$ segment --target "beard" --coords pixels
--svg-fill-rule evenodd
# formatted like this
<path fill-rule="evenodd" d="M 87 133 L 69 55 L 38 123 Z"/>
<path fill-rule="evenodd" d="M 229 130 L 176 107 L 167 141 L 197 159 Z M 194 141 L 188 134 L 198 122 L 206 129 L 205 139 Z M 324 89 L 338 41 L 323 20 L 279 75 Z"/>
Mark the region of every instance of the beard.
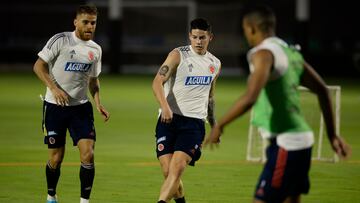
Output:
<path fill-rule="evenodd" d="M 80 32 L 79 31 L 80 37 L 81 39 L 85 41 L 92 40 L 94 35 L 94 32 L 91 33 L 84 31 Z"/>

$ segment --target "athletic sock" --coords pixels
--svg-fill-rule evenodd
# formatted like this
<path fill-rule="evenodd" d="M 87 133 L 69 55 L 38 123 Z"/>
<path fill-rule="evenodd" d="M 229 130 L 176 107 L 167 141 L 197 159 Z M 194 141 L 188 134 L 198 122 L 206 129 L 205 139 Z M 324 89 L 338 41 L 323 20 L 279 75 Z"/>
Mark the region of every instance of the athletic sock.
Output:
<path fill-rule="evenodd" d="M 80 198 L 80 203 L 89 203 L 89 200 L 88 199 Z"/>
<path fill-rule="evenodd" d="M 87 164 L 83 163 L 81 163 L 80 172 L 81 191 L 81 198 L 85 199 L 89 199 L 93 183 L 95 172 L 94 164 L 92 163 Z"/>
<path fill-rule="evenodd" d="M 165 201 L 161 200 L 159 201 L 157 202 L 159 203 L 167 203 Z"/>
<path fill-rule="evenodd" d="M 174 199 L 176 203 L 186 203 L 185 198 L 186 197 L 180 197 L 182 198 Z"/>
<path fill-rule="evenodd" d="M 50 161 L 48 161 L 46 167 L 46 177 L 47 183 L 48 195 L 53 196 L 55 196 L 56 192 L 56 188 L 60 175 L 60 166 L 56 167 L 58 168 L 54 168 L 50 165 Z"/>

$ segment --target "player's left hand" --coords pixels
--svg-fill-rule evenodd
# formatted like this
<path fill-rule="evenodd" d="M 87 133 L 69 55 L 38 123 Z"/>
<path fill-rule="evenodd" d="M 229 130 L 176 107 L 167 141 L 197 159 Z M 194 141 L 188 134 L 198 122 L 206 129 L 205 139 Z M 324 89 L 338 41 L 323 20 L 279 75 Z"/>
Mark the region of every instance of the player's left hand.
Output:
<path fill-rule="evenodd" d="M 215 124 L 211 130 L 210 134 L 205 138 L 204 145 L 205 147 L 209 145 L 212 150 L 214 145 L 216 145 L 217 146 L 220 142 L 220 137 L 222 133 L 222 128 L 217 124 Z"/>
<path fill-rule="evenodd" d="M 97 108 L 98 112 L 101 114 L 105 122 L 109 120 L 110 116 L 110 114 L 102 105 L 98 105 Z"/>
<path fill-rule="evenodd" d="M 333 149 L 340 158 L 345 159 L 349 158 L 351 154 L 351 147 L 347 144 L 343 138 L 337 135 L 336 136 L 335 135 L 331 141 L 331 144 Z"/>

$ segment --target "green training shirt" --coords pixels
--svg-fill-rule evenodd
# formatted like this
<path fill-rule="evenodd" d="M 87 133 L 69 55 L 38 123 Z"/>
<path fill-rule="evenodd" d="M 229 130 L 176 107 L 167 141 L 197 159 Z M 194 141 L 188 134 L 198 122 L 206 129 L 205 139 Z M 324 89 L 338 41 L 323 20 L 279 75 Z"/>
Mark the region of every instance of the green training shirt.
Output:
<path fill-rule="evenodd" d="M 300 105 L 298 88 L 303 70 L 303 58 L 299 51 L 294 48 L 290 47 L 282 40 L 276 37 L 272 37 L 266 39 L 259 45 L 250 50 L 248 54 L 248 58 L 251 71 L 254 68 L 251 63 L 251 58 L 252 54 L 259 50 L 265 49 L 271 51 L 274 57 L 274 62 L 272 71 L 270 75 L 270 79 L 262 90 L 256 103 L 253 108 L 254 114 L 252 121 L 252 124 L 273 134 L 276 134 L 288 132 L 302 132 L 311 131 L 301 112 Z"/>

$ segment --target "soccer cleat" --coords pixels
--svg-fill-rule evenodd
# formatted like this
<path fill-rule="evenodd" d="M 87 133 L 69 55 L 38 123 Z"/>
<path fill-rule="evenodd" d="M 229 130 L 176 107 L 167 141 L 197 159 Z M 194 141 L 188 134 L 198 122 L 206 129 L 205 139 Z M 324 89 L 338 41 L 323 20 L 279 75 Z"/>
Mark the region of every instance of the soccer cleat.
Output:
<path fill-rule="evenodd" d="M 45 203 L 58 203 L 57 196 L 55 195 L 56 196 L 52 196 L 48 195 L 47 198 L 47 202 Z"/>

